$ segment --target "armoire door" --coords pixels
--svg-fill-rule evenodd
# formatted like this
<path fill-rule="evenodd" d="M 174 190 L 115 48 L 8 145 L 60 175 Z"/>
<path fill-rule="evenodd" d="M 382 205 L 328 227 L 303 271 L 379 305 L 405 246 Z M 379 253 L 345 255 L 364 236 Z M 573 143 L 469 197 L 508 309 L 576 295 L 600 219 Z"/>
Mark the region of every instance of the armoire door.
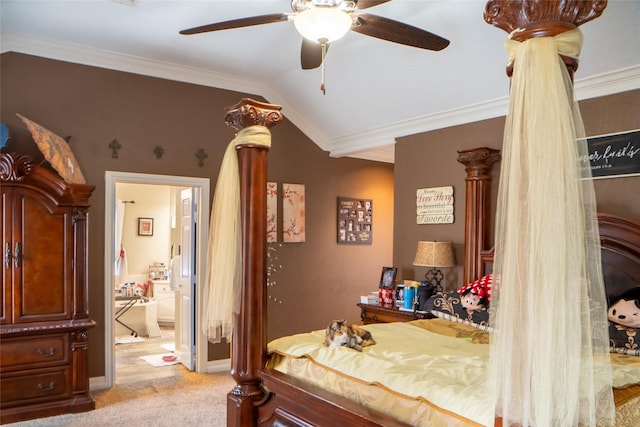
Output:
<path fill-rule="evenodd" d="M 73 225 L 71 219 L 70 209 L 61 208 L 39 193 L 28 189 L 16 188 L 13 193 L 13 242 L 12 285 L 13 291 L 13 323 L 37 322 L 71 319 L 73 295 Z"/>

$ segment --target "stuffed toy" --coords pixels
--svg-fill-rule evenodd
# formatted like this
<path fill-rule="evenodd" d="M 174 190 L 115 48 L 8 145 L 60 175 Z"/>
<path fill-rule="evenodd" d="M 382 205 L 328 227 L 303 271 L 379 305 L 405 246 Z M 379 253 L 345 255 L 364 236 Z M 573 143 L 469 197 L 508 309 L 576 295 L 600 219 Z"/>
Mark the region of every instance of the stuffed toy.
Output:
<path fill-rule="evenodd" d="M 630 328 L 640 328 L 640 287 L 636 287 L 627 291 L 618 297 L 610 306 L 608 310 L 608 318 L 611 322 Z"/>
<path fill-rule="evenodd" d="M 627 291 L 614 300 L 608 309 L 609 329 L 609 336 L 610 348 L 612 352 L 619 353 L 631 356 L 640 356 L 640 287 L 636 287 Z"/>
<path fill-rule="evenodd" d="M 461 305 L 469 312 L 486 308 L 489 305 L 491 292 L 492 279 L 491 275 L 487 275 L 479 279 L 462 287 L 457 291 L 461 298 Z"/>

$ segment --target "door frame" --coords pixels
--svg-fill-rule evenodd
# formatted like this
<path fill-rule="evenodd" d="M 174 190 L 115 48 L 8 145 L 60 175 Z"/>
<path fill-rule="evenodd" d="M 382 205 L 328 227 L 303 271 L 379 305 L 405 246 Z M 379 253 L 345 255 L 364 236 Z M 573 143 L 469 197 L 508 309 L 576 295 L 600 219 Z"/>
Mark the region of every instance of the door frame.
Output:
<path fill-rule="evenodd" d="M 207 372 L 208 350 L 208 342 L 206 336 L 202 331 L 201 322 L 204 308 L 201 302 L 202 298 L 206 273 L 206 258 L 208 245 L 210 193 L 210 179 L 204 178 L 150 174 L 110 171 L 105 171 L 105 258 L 104 272 L 105 294 L 105 370 L 106 388 L 112 388 L 115 382 L 115 331 L 113 317 L 115 301 L 115 287 L 113 273 L 115 262 L 115 238 L 116 184 L 121 183 L 129 183 L 199 188 L 198 210 L 196 214 L 197 228 L 197 245 L 195 254 L 197 262 L 196 304 L 195 325 L 197 331 L 196 338 L 196 355 L 195 372 Z"/>

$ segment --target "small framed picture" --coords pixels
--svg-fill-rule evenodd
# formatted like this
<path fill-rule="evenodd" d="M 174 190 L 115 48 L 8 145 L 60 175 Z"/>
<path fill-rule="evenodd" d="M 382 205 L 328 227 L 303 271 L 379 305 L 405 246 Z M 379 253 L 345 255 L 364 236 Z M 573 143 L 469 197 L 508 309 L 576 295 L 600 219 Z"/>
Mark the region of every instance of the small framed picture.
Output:
<path fill-rule="evenodd" d="M 138 220 L 138 235 L 141 236 L 153 236 L 153 218 L 145 218 L 139 217 Z"/>
<path fill-rule="evenodd" d="M 397 268 L 393 267 L 382 267 L 381 279 L 380 280 L 379 288 L 388 289 L 394 289 L 396 276 L 397 272 Z"/>

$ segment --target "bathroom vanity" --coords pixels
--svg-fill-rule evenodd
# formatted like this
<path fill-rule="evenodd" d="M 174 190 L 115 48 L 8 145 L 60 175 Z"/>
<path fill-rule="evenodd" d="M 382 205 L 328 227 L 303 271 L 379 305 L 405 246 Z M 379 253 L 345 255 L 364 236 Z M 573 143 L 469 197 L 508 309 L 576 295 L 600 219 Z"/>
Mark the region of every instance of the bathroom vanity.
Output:
<path fill-rule="evenodd" d="M 161 323 L 168 323 L 175 324 L 175 292 L 170 287 L 168 280 L 153 280 L 153 292 L 154 298 L 157 303 L 157 321 Z"/>

